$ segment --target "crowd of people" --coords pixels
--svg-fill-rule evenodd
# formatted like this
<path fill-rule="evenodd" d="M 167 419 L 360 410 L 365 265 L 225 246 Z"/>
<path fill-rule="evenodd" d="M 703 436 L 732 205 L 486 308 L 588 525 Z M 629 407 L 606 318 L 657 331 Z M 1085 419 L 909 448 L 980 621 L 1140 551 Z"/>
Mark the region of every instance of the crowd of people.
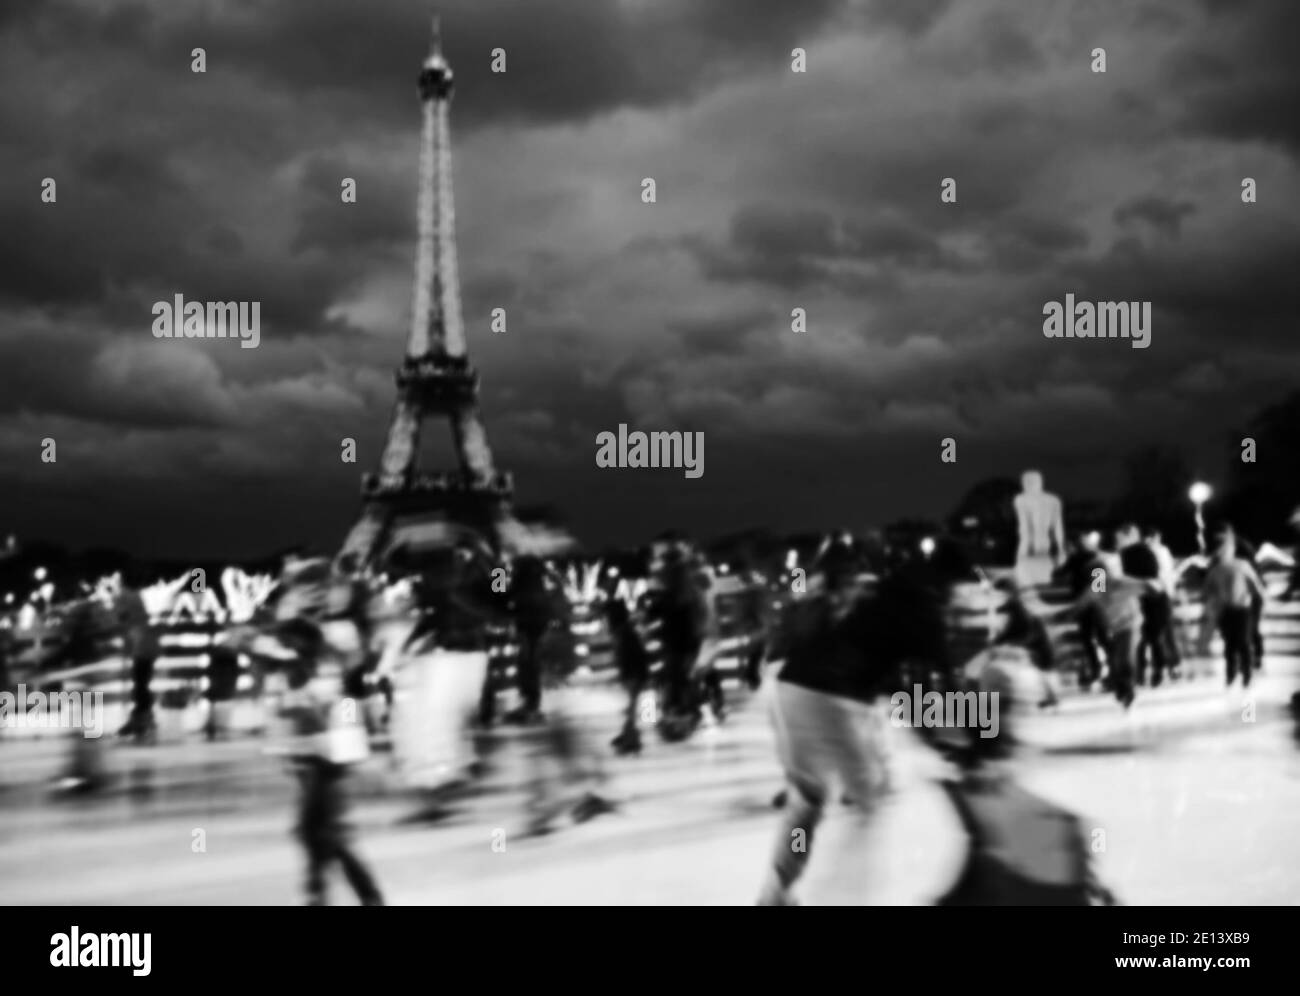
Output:
<path fill-rule="evenodd" d="M 401 581 L 341 573 L 330 561 L 289 558 L 274 595 L 251 622 L 225 633 L 213 651 L 213 700 L 233 694 L 234 660 L 245 654 L 260 673 L 281 675 L 287 688 L 278 705 L 295 736 L 286 754 L 300 786 L 298 832 L 306 857 L 308 902 L 325 903 L 328 868 L 337 862 L 363 905 L 384 902 L 378 884 L 350 843 L 345 817 L 346 773 L 367 756 L 369 736 L 382 731 L 407 672 L 453 658 L 474 698 L 444 712 L 447 743 L 475 744 L 474 731 L 499 723 L 522 728 L 532 746 L 528 833 L 549 834 L 566 812 L 580 823 L 618 808 L 603 791 L 605 750 L 589 741 L 580 712 L 575 656 L 565 640 L 571 608 L 554 565 L 535 555 L 514 558 L 502 587 L 497 555 L 482 541 L 462 540 Z M 889 750 L 880 730 L 883 701 L 915 678 L 1023 698 L 1024 670 L 1043 678 L 1035 706 L 1054 705 L 1057 651 L 1035 591 L 1007 580 L 1003 622 L 978 667 L 955 657 L 948 606 L 955 587 L 984 577 L 957 542 L 940 538 L 925 549 L 875 565 L 849 534 L 829 536 L 806 569 L 776 571 L 748 586 L 740 623 L 748 633 L 738 671 L 745 687 L 769 684 L 768 705 L 776 752 L 787 786 L 775 799 L 783 812 L 759 903 L 791 905 L 815 830 L 832 802 L 843 801 L 867 824 L 891 790 Z M 1080 535 L 1062 552 L 1055 579 L 1068 590 L 1083 654 L 1077 684 L 1104 687 L 1127 709 L 1140 689 L 1181 676 L 1183 652 L 1173 632 L 1179 589 L 1197 583 L 1203 594 L 1206 621 L 1223 634 L 1226 680 L 1248 686 L 1262 659 L 1260 620 L 1267 593 L 1247 545 L 1226 525 L 1214 533 L 1211 552 L 1176 562 L 1156 531 L 1124 523 L 1105 550 L 1097 533 Z M 646 594 L 633 601 L 606 590 L 599 606 L 625 701 L 611 749 L 615 755 L 638 755 L 651 728 L 667 749 L 728 715 L 727 694 L 717 665 L 723 642 L 715 569 L 695 546 L 674 535 L 656 543 Z M 991 741 L 973 736 L 955 749 L 966 776 L 947 787 L 972 839 L 971 864 L 946 902 L 1104 901 L 1108 894 L 1089 874 L 1071 818 L 994 772 L 1017 743 L 1012 727 Z M 136 583 L 121 584 L 112 600 L 133 680 L 132 711 L 120 734 L 147 745 L 156 733 L 151 678 L 159 646 Z M 979 843 L 1007 839 L 1005 820 L 1018 807 L 1048 814 L 1058 869 L 1033 879 L 1000 865 Z M 488 646 L 506 632 L 512 642 L 516 707 L 497 716 L 501 674 L 488 665 Z M 481 772 L 485 756 L 472 746 L 449 761 L 451 774 L 425 786 L 442 792 Z M 417 694 L 446 695 L 451 685 L 433 683 Z M 804 834 L 805 847 L 789 846 L 795 830 Z"/>
<path fill-rule="evenodd" d="M 1126 523 L 1116 531 L 1113 551 L 1102 551 L 1097 532 L 1078 537 L 1058 573 L 1076 601 L 1076 617 L 1084 661 L 1077 680 L 1084 689 L 1100 682 L 1125 706 L 1133 704 L 1138 686 L 1159 687 L 1166 678 L 1181 678 L 1181 651 L 1175 633 L 1174 609 L 1180 589 L 1199 586 L 1204 607 L 1198 651 L 1206 652 L 1214 628 L 1222 635 L 1228 685 L 1239 677 L 1246 688 L 1263 660 L 1262 616 L 1269 595 L 1256 567 L 1254 549 L 1225 524 L 1214 533 L 1212 554 L 1190 556 L 1178 565 L 1156 530 Z M 1199 574 L 1199 584 L 1190 577 Z"/>

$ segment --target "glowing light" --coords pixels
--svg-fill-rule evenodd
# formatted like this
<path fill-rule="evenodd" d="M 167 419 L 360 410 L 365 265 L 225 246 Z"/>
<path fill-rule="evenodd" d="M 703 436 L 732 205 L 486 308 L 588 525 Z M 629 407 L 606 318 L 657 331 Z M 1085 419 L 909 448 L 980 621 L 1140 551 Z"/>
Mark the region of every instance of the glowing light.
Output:
<path fill-rule="evenodd" d="M 936 545 L 935 540 L 931 537 L 926 537 L 921 540 L 920 545 L 921 552 L 928 557 L 933 554 Z"/>
<path fill-rule="evenodd" d="M 1188 492 L 1190 500 L 1197 505 L 1202 505 L 1209 500 L 1213 493 L 1210 485 L 1204 482 L 1199 481 L 1192 484 Z"/>

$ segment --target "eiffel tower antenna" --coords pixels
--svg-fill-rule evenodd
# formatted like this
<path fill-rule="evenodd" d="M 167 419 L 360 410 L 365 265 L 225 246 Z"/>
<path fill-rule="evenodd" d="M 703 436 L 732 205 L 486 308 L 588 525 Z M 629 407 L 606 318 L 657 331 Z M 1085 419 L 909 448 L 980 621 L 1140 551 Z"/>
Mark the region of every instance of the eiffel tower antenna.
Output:
<path fill-rule="evenodd" d="M 479 379 L 466 354 L 458 272 L 449 119 L 455 75 L 442 53 L 439 17 L 434 14 L 431 51 L 417 75 L 422 114 L 417 214 L 418 228 L 411 322 L 403 361 L 396 374 L 397 397 L 378 471 L 362 479 L 363 511 L 335 561 L 345 571 L 379 565 L 402 543 L 421 533 L 453 527 L 471 529 L 495 545 L 515 523 L 510 508 L 512 479 L 496 470 L 478 406 Z M 457 469 L 427 474 L 416 467 L 422 423 L 428 418 L 444 418 L 449 424 L 458 464 Z"/>

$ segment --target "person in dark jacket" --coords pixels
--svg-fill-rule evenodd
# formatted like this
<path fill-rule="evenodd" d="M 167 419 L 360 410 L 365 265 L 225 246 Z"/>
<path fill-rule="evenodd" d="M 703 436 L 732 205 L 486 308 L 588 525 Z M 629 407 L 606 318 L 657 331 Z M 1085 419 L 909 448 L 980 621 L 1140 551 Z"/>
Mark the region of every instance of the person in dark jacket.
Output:
<path fill-rule="evenodd" d="M 620 681 L 629 696 L 623 729 L 611 744 L 619 754 L 640 753 L 641 743 L 637 714 L 638 701 L 648 682 L 649 674 L 648 656 L 627 604 L 622 598 L 612 597 L 605 604 L 605 613 L 609 627 Z"/>
<path fill-rule="evenodd" d="M 205 694 L 209 704 L 209 712 L 205 727 L 206 740 L 215 741 L 219 734 L 226 734 L 226 713 L 236 696 L 240 671 L 238 652 L 231 646 L 218 640 L 211 647 L 208 654 L 207 676 L 208 684 Z"/>
<path fill-rule="evenodd" d="M 703 595 L 699 588 L 693 567 L 688 558 L 679 547 L 672 547 L 665 558 L 662 579 L 662 589 L 655 604 L 664 661 L 664 715 L 661 719 L 660 729 L 669 739 L 676 739 L 693 728 L 700 716 L 700 703 L 691 679 L 692 670 L 703 644 L 706 615 Z"/>
<path fill-rule="evenodd" d="M 854 582 L 858 560 L 850 546 L 838 541 L 823 551 L 815 568 L 817 575 L 808 596 L 792 603 L 778 635 L 777 655 L 786 657 L 773 688 L 772 711 L 778 754 L 789 788 L 771 861 L 758 901 L 758 905 L 794 905 L 791 890 L 805 869 L 817 827 L 837 784 L 863 824 L 871 818 L 888 782 L 881 739 L 870 734 L 884 723 L 879 704 L 891 687 L 899 665 L 907 658 L 947 661 L 941 600 L 928 580 L 908 570 L 887 578 L 870 598 L 862 595 Z"/>
<path fill-rule="evenodd" d="M 151 685 L 159 649 L 158 639 L 152 628 L 150 618 L 139 589 L 139 579 L 134 575 L 124 580 L 115 604 L 116 615 L 122 631 L 125 652 L 132 663 L 132 710 L 128 721 L 118 733 L 122 736 L 132 736 L 139 742 L 151 742 L 156 735 L 156 722 L 153 710 L 154 698 Z"/>
<path fill-rule="evenodd" d="M 535 721 L 540 715 L 542 692 L 542 673 L 541 650 L 543 638 L 555 619 L 555 597 L 549 585 L 545 566 L 541 558 L 525 555 L 516 562 L 509 592 L 510 605 L 514 620 L 518 646 L 516 670 L 521 706 L 506 716 L 508 722 L 526 723 Z"/>
<path fill-rule="evenodd" d="M 1106 565 L 1099 552 L 1100 537 L 1095 531 L 1078 536 L 1066 561 L 1057 571 L 1057 578 L 1065 583 L 1073 601 L 1078 602 L 1097 580 L 1105 577 Z M 1077 623 L 1083 658 L 1078 679 L 1079 687 L 1086 691 L 1102 676 L 1101 649 L 1109 644 L 1109 636 L 1106 630 L 1104 616 L 1096 606 L 1089 605 L 1078 612 Z"/>
<path fill-rule="evenodd" d="M 1135 678 L 1138 685 L 1147 685 L 1147 661 L 1151 661 L 1150 686 L 1157 687 L 1161 684 L 1167 670 L 1171 670 L 1174 662 L 1169 659 L 1170 629 L 1172 622 L 1172 603 L 1169 595 L 1162 586 L 1154 586 L 1140 597 L 1142 619 L 1136 663 Z M 1161 567 L 1154 549 L 1143 540 L 1136 525 L 1129 523 L 1122 527 L 1117 537 L 1121 568 L 1125 576 L 1144 581 L 1163 581 Z"/>
<path fill-rule="evenodd" d="M 1250 641 L 1254 666 L 1257 671 L 1262 669 L 1264 650 L 1262 631 L 1262 624 L 1265 602 L 1263 588 L 1261 591 L 1253 594 L 1250 609 Z M 1258 549 L 1252 542 L 1242 536 L 1234 534 L 1238 558 L 1245 560 L 1259 575 Z"/>

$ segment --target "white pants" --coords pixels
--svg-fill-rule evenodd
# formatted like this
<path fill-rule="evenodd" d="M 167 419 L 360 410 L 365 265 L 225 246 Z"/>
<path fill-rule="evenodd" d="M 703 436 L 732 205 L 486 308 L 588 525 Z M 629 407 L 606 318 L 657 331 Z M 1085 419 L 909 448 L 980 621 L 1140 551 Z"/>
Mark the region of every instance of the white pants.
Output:
<path fill-rule="evenodd" d="M 478 709 L 483 683 L 487 674 L 488 656 L 485 651 L 452 651 L 436 649 L 430 653 L 408 658 L 399 665 L 394 674 L 394 704 L 391 724 L 394 754 L 404 782 L 410 787 L 433 790 L 461 778 L 474 758 L 468 726 Z"/>

